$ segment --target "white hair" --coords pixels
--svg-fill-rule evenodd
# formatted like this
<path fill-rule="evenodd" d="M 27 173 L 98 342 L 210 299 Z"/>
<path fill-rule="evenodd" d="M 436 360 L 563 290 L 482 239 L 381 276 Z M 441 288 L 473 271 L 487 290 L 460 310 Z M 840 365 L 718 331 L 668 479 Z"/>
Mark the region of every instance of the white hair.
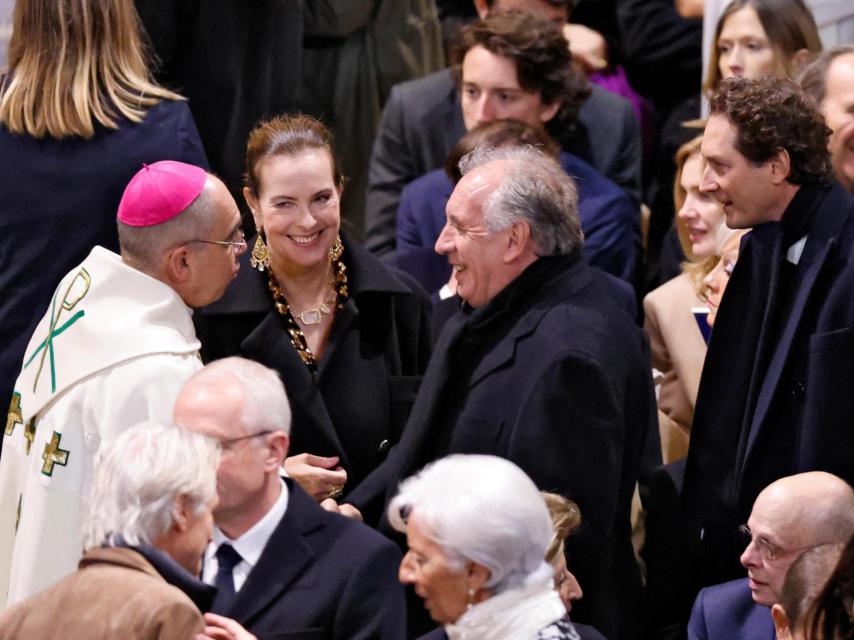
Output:
<path fill-rule="evenodd" d="M 139 269 L 149 273 L 156 273 L 159 268 L 161 259 L 169 250 L 193 240 L 208 239 L 216 225 L 218 212 L 212 201 L 211 194 L 215 177 L 209 175 L 201 192 L 180 214 L 162 223 L 150 226 L 139 227 L 128 225 L 117 219 L 118 234 L 121 253 L 129 262 Z"/>
<path fill-rule="evenodd" d="M 494 456 L 454 454 L 432 463 L 417 474 L 403 481 L 397 494 L 390 503 L 388 513 L 391 525 L 399 531 L 405 531 L 407 518 L 414 513 L 424 535 L 441 547 L 453 565 L 461 570 L 466 560 L 473 561 L 489 569 L 490 577 L 486 585 L 496 593 L 518 587 L 551 572 L 544 558 L 554 531 L 542 496 L 533 481 L 517 466 L 508 460 Z"/>
<path fill-rule="evenodd" d="M 237 384 L 241 391 L 242 398 L 241 416 L 244 425 L 250 432 L 275 431 L 282 431 L 289 435 L 291 426 L 291 410 L 282 380 L 276 371 L 254 361 L 239 357 L 230 357 L 211 362 L 191 377 L 186 385 Z"/>
<path fill-rule="evenodd" d="M 461 159 L 459 165 L 463 175 L 477 168 L 496 161 L 503 161 L 510 164 L 499 185 L 483 202 L 484 221 L 489 232 L 505 229 L 518 220 L 525 220 L 530 227 L 532 240 L 540 256 L 569 254 L 583 246 L 583 236 L 578 211 L 578 193 L 573 179 L 567 174 L 556 160 L 531 145 L 496 147 L 485 145 L 476 148 Z"/>
<path fill-rule="evenodd" d="M 105 447 L 96 466 L 90 501 L 89 515 L 84 524 L 83 536 L 85 549 L 122 543 L 131 545 L 150 544 L 168 532 L 174 521 L 176 499 L 183 495 L 192 513 L 199 513 L 216 495 L 216 475 L 220 451 L 218 442 L 207 437 L 176 426 L 169 426 L 148 422 L 131 427 Z"/>

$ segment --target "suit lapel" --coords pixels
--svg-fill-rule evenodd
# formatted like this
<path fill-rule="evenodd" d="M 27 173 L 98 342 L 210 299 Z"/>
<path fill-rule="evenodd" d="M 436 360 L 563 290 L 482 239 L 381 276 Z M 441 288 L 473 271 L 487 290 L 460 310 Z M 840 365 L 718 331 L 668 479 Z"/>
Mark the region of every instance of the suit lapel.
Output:
<path fill-rule="evenodd" d="M 528 312 L 514 327 L 512 331 L 499 342 L 494 348 L 489 351 L 470 376 L 468 384 L 470 389 L 494 371 L 500 368 L 514 359 L 518 341 L 533 333 L 545 313 L 546 308 L 540 308 Z"/>
<path fill-rule="evenodd" d="M 806 265 L 792 309 L 781 334 L 779 342 L 774 348 L 760 390 L 750 427 L 746 456 L 748 456 L 763 425 L 791 352 L 792 344 L 804 317 L 804 313 L 812 298 L 816 282 L 823 269 L 836 242 L 836 238 L 847 217 L 842 215 L 834 216 L 830 210 L 818 214 L 808 238 L 799 266 Z M 774 270 L 779 270 L 779 260 Z M 766 327 L 770 324 L 766 316 Z M 777 294 L 784 295 L 785 291 Z"/>
<path fill-rule="evenodd" d="M 299 578 L 316 557 L 306 538 L 309 533 L 325 526 L 318 513 L 319 507 L 312 502 L 310 497 L 291 481 L 286 481 L 289 493 L 286 513 L 270 537 L 257 563 L 252 569 L 228 611 L 228 615 L 235 618 L 244 625 L 249 625 L 259 613 L 263 611 L 286 589 Z"/>

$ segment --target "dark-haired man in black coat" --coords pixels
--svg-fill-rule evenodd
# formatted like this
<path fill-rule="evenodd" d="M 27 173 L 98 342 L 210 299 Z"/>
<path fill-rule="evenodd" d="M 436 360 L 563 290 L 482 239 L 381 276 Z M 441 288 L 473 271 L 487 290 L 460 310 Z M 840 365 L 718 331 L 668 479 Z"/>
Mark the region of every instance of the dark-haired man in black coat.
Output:
<path fill-rule="evenodd" d="M 805 471 L 824 470 L 854 482 L 854 260 L 854 198 L 835 182 L 826 144 L 830 131 L 813 103 L 790 81 L 773 79 L 751 80 L 732 78 L 724 81 L 712 101 L 701 150 L 708 164 L 701 187 L 722 203 L 729 227 L 753 229 L 742 242 L 740 255 L 718 311 L 699 390 L 683 489 L 683 502 L 694 523 L 689 542 L 699 562 L 689 570 L 697 588 L 740 576 L 738 526 L 746 521 L 758 493 L 775 479 Z"/>

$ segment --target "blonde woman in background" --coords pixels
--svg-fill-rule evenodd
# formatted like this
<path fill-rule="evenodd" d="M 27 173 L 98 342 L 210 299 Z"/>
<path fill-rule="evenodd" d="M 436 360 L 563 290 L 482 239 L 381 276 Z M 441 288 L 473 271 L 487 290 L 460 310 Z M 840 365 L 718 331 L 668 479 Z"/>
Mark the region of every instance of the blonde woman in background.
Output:
<path fill-rule="evenodd" d="M 0 76 L 0 229 L 0 342 L 0 404 L 8 406 L 27 342 L 48 304 L 61 277 L 84 259 L 96 244 L 118 253 L 116 212 L 124 187 L 142 164 L 167 159 L 208 167 L 189 109 L 181 97 L 156 85 L 151 79 L 141 40 L 137 15 L 131 0 L 18 0 L 15 6 L 7 69 Z"/>
<path fill-rule="evenodd" d="M 677 170 L 674 189 L 674 201 L 677 207 L 676 226 L 680 243 L 688 259 L 683 265 L 682 273 L 651 292 L 644 299 L 645 329 L 650 341 L 652 365 L 657 372 L 659 420 L 664 463 L 685 457 L 706 348 L 705 342 L 690 309 L 704 304 L 702 279 L 714 268 L 717 230 L 725 217 L 718 202 L 699 190 L 704 164 L 700 151 L 701 135 L 681 146 L 676 155 Z"/>

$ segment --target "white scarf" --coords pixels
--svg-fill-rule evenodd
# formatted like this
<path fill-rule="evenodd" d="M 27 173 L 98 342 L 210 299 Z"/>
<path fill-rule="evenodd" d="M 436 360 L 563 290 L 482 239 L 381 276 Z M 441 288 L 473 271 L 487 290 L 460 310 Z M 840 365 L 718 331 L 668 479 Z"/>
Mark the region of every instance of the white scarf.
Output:
<path fill-rule="evenodd" d="M 450 640 L 527 640 L 536 637 L 539 630 L 563 618 L 566 614 L 564 605 L 554 588 L 552 568 L 545 563 L 527 578 L 522 586 L 501 593 L 473 606 L 454 623 L 444 627 Z"/>

